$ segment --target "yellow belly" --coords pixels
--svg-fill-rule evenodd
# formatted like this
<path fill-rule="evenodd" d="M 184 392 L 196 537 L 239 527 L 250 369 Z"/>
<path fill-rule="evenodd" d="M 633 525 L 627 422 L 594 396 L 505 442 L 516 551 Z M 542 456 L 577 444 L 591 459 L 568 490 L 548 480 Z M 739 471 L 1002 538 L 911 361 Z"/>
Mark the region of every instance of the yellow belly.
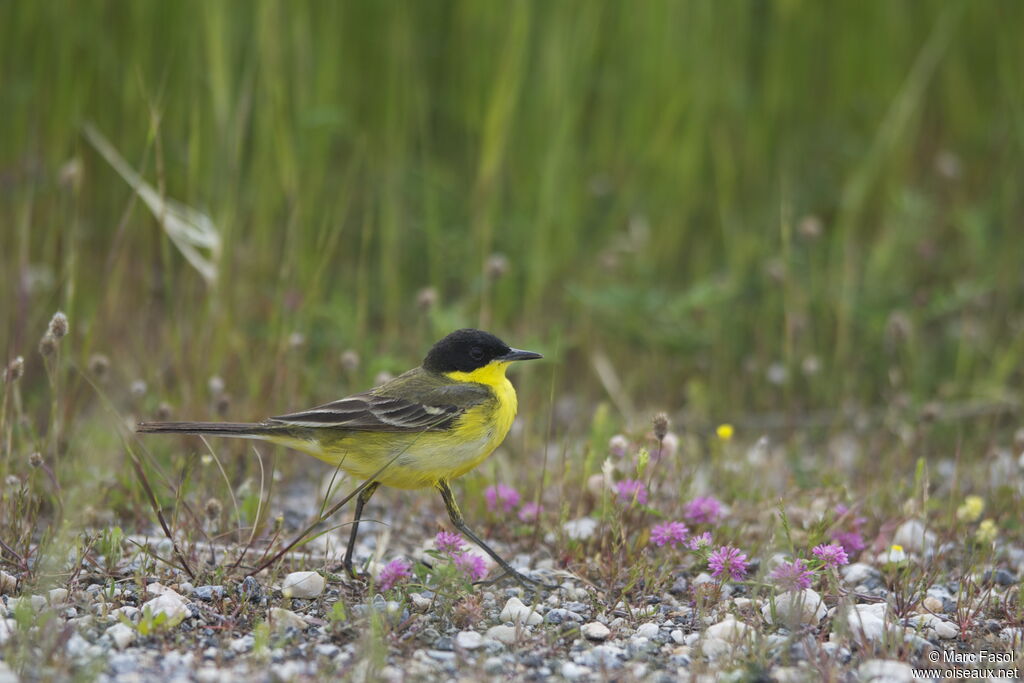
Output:
<path fill-rule="evenodd" d="M 501 381 L 489 383 L 496 395 L 495 399 L 470 409 L 450 429 L 412 433 L 362 432 L 341 433 L 336 439 L 318 442 L 289 438 L 272 438 L 268 440 L 303 451 L 343 470 L 355 478 L 363 480 L 373 477 L 383 485 L 405 489 L 432 487 L 440 480 L 449 480 L 462 476 L 483 462 L 506 437 L 516 414 L 517 404 L 514 388 L 502 374 Z M 390 463 L 383 472 L 377 473 L 386 463 Z"/>

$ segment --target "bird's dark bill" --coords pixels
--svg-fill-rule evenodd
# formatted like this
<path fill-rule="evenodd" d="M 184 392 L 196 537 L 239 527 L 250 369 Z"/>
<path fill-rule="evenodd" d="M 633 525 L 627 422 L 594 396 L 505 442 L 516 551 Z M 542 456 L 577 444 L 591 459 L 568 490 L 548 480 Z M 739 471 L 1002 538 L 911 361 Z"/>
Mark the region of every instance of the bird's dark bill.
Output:
<path fill-rule="evenodd" d="M 541 354 L 533 351 L 514 349 L 509 349 L 511 350 L 507 353 L 494 359 L 500 361 L 518 361 L 536 359 L 540 359 L 544 357 Z"/>

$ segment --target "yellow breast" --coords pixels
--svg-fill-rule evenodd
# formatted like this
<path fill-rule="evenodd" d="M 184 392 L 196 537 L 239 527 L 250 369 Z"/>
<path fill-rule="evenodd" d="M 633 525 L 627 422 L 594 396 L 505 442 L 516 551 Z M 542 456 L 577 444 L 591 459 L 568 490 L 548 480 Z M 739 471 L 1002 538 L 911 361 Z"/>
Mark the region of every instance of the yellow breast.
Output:
<path fill-rule="evenodd" d="M 451 478 L 459 477 L 476 467 L 492 453 L 505 438 L 516 416 L 518 404 L 515 390 L 505 373 L 509 363 L 505 362 L 494 362 L 482 368 L 469 372 L 456 372 L 448 373 L 449 377 L 458 381 L 472 382 L 487 385 L 494 393 L 496 399 L 484 403 L 466 412 L 456 425 L 456 432 L 466 436 L 468 440 L 479 444 L 479 454 L 453 467 Z"/>

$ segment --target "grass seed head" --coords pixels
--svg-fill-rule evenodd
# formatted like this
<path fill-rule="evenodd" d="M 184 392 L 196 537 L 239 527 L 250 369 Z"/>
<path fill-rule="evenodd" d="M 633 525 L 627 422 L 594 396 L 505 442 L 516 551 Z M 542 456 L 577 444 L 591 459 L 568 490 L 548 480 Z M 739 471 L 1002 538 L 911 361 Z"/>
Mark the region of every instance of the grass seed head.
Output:
<path fill-rule="evenodd" d="M 218 520 L 221 516 L 223 508 L 222 504 L 218 499 L 210 497 L 204 505 L 204 512 L 207 518 L 212 521 Z"/>
<path fill-rule="evenodd" d="M 498 280 L 508 273 L 510 267 L 508 258 L 503 254 L 499 253 L 495 253 L 488 258 L 485 265 L 485 271 L 488 277 L 493 280 Z"/>
<path fill-rule="evenodd" d="M 18 381 L 24 375 L 24 360 L 22 356 L 17 356 L 8 364 L 5 375 L 6 382 L 11 383 Z"/>
<path fill-rule="evenodd" d="M 66 316 L 63 312 L 58 311 L 53 316 L 50 321 L 48 328 L 48 333 L 54 336 L 56 339 L 60 339 L 67 335 L 68 331 L 68 320 Z"/>
<path fill-rule="evenodd" d="M 669 431 L 669 419 L 666 413 L 660 412 L 653 417 L 653 423 L 654 435 L 659 442 L 663 440 Z"/>
<path fill-rule="evenodd" d="M 41 355 L 47 358 L 51 357 L 56 354 L 58 346 L 58 339 L 48 330 L 39 341 L 39 351 Z"/>
<path fill-rule="evenodd" d="M 341 354 L 340 361 L 343 369 L 347 372 L 355 372 L 359 369 L 361 362 L 360 355 L 354 350 L 350 349 L 345 351 Z"/>
<path fill-rule="evenodd" d="M 161 402 L 158 406 L 156 412 L 156 418 L 161 421 L 169 420 L 172 414 L 172 408 L 169 403 L 165 402 Z"/>
<path fill-rule="evenodd" d="M 97 353 L 89 357 L 88 366 L 89 371 L 98 381 L 103 381 L 108 377 L 110 366 L 110 361 L 108 357 L 103 354 Z"/>
<path fill-rule="evenodd" d="M 418 309 L 425 313 L 433 309 L 437 303 L 438 297 L 438 291 L 433 287 L 427 287 L 422 289 L 417 293 L 416 302 Z"/>
<path fill-rule="evenodd" d="M 29 455 L 28 461 L 30 466 L 34 468 L 38 468 L 42 466 L 44 462 L 42 455 L 38 452 L 34 452 Z"/>

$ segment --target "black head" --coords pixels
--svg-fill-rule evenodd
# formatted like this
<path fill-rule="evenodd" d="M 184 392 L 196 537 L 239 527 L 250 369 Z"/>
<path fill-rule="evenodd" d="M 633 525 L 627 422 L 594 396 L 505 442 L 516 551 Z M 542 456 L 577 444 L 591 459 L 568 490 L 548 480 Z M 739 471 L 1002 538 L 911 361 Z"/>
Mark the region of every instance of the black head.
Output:
<path fill-rule="evenodd" d="M 456 371 L 469 372 L 483 367 L 494 361 L 504 361 L 525 360 L 542 357 L 538 353 L 513 349 L 492 334 L 477 329 L 462 329 L 451 333 L 436 343 L 431 349 L 423 361 L 424 369 L 434 372 L 447 373 Z"/>

